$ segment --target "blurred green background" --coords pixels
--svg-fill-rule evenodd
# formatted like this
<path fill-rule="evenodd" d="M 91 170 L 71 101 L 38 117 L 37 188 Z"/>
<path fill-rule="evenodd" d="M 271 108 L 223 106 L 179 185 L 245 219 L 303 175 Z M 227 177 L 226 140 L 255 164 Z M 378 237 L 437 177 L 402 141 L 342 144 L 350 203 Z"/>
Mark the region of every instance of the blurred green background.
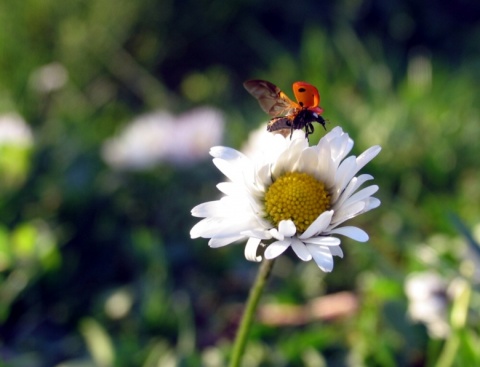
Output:
<path fill-rule="evenodd" d="M 0 2 L 0 360 L 3 366 L 51 367 L 130 366 L 225 366 L 240 313 L 259 264 L 246 262 L 242 245 L 210 250 L 205 239 L 191 240 L 188 232 L 197 219 L 190 216 L 191 207 L 220 196 L 214 185 L 224 179 L 208 157 L 209 145 L 222 144 L 240 149 L 252 131 L 268 118 L 242 86 L 244 79 L 257 78 L 269 80 L 291 95 L 291 83 L 302 79 L 319 87 L 328 130 L 339 124 L 355 140 L 354 155 L 378 143 L 384 150 L 363 172 L 373 174 L 383 206 L 352 221 L 371 235 L 366 245 L 343 239 L 344 259 L 337 259 L 333 273 L 324 274 L 312 263 L 302 263 L 290 253 L 278 259 L 262 304 L 280 309 L 278 318 L 260 319 L 255 325 L 244 366 L 480 366 L 479 330 L 480 176 L 478 159 L 480 152 L 480 3 L 476 1 L 320 1 L 184 0 L 112 0 L 80 1 L 29 0 Z M 325 133 L 318 127 L 311 141 L 316 142 Z"/>

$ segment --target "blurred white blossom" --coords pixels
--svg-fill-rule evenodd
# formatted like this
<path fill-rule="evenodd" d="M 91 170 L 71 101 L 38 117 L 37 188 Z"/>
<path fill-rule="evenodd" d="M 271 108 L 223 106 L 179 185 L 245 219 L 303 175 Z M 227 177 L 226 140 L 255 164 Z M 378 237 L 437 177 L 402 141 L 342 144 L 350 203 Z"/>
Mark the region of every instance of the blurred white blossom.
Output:
<path fill-rule="evenodd" d="M 431 337 L 438 338 L 446 338 L 450 332 L 450 327 L 448 323 L 448 309 L 449 299 L 447 291 L 448 285 L 446 281 L 439 275 L 433 272 L 423 272 L 419 273 L 414 273 L 410 274 L 405 283 L 405 292 L 409 300 L 408 311 L 409 316 L 413 321 L 424 323 Z"/>
<path fill-rule="evenodd" d="M 34 142 L 34 137 L 30 127 L 21 116 L 14 112 L 0 115 L 0 172 L 2 176 L 2 180 L 0 180 L 0 192 L 11 190 L 17 190 L 26 179 L 28 175 L 31 164 L 32 149 Z"/>
<path fill-rule="evenodd" d="M 103 159 L 111 166 L 118 169 L 134 169 L 139 170 L 149 168 L 159 163 L 164 162 L 175 165 L 185 165 L 192 164 L 207 157 L 210 146 L 220 143 L 223 135 L 224 121 L 221 112 L 211 107 L 200 107 L 178 116 L 174 116 L 166 111 L 158 111 L 140 116 L 127 125 L 125 129 L 116 137 L 111 138 L 105 141 L 102 152 Z"/>
<path fill-rule="evenodd" d="M 22 117 L 17 114 L 12 112 L 6 114 L 0 115 L 0 145 L 12 145 L 24 147 L 30 147 L 33 143 L 33 135 L 31 130 L 29 126 Z"/>
<path fill-rule="evenodd" d="M 30 78 L 30 83 L 32 87 L 36 90 L 40 92 L 48 93 L 57 90 L 61 88 L 67 83 L 68 79 L 68 73 L 65 67 L 61 64 L 57 62 L 55 62 L 42 66 L 36 69 L 32 74 Z"/>

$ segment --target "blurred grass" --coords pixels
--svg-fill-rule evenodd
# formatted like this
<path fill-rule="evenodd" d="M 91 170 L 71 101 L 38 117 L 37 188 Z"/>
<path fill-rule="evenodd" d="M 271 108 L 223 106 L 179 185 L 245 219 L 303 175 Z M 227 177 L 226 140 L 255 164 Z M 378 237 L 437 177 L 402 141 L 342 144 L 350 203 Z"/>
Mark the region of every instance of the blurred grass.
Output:
<path fill-rule="evenodd" d="M 478 341 L 478 256 L 469 254 L 468 237 L 478 239 L 473 229 L 478 227 L 480 194 L 478 162 L 480 130 L 478 22 L 474 16 L 480 9 L 474 1 L 455 4 L 356 2 L 319 3 L 305 0 L 287 8 L 273 1 L 194 2 L 106 0 L 60 3 L 50 0 L 0 3 L 0 114 L 18 113 L 33 130 L 34 145 L 26 148 L 0 142 L 2 180 L 0 198 L 0 358 L 7 366 L 169 366 L 224 366 L 239 315 L 238 305 L 244 301 L 257 266 L 246 262 L 241 245 L 212 251 L 203 240 L 190 241 L 188 233 L 195 220 L 189 213 L 193 205 L 216 197 L 215 184 L 223 179 L 208 160 L 181 168 L 164 163 L 145 172 L 113 171 L 100 156 L 103 143 L 141 113 L 162 109 L 176 114 L 204 104 L 223 109 L 227 127 L 224 143 L 239 148 L 250 132 L 268 118 L 242 87 L 243 79 L 260 78 L 272 81 L 289 94 L 292 81 L 305 80 L 319 87 L 329 130 L 340 124 L 355 140 L 355 155 L 376 143 L 384 150 L 365 171 L 373 175 L 380 188 L 382 207 L 354 221 L 372 236 L 366 245 L 344 240 L 345 258 L 336 262 L 334 273 L 326 275 L 315 267 L 285 256 L 275 270 L 266 299 L 272 302 L 302 304 L 315 297 L 346 290 L 358 296 L 360 306 L 355 315 L 293 327 L 256 325 L 249 348 L 248 365 L 304 366 L 396 366 L 477 365 L 480 359 L 474 347 Z M 424 326 L 413 324 L 406 314 L 408 303 L 402 284 L 411 271 L 435 270 L 449 282 L 461 277 L 472 293 L 464 306 L 468 313 L 462 328 L 455 328 L 446 342 L 429 337 Z M 44 65 L 59 65 L 60 85 L 52 87 L 38 79 Z M 105 351 L 96 350 L 95 335 L 102 337 Z M 461 231 L 452 219 L 453 212 L 463 225 Z M 461 300 L 454 296 L 451 300 L 454 309 Z M 324 134 L 317 128 L 313 143 Z"/>

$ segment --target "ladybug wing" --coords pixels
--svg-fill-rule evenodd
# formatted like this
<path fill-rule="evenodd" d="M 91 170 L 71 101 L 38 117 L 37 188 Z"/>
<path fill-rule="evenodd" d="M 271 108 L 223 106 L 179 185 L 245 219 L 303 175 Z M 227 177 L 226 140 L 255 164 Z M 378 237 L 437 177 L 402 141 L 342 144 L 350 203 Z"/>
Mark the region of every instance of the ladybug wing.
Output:
<path fill-rule="evenodd" d="M 274 117 L 282 115 L 289 115 L 294 113 L 294 112 L 301 107 L 296 103 L 290 100 L 286 94 L 281 91 L 278 87 L 268 81 L 260 80 L 249 80 L 244 82 L 244 86 L 248 92 L 258 100 L 261 107 L 265 112 Z"/>
<path fill-rule="evenodd" d="M 288 117 L 275 117 L 270 120 L 270 121 L 267 126 L 267 130 L 268 132 L 272 132 L 280 130 L 285 129 L 291 130 L 292 126 L 292 119 Z"/>
<path fill-rule="evenodd" d="M 281 116 L 283 117 L 275 117 L 271 119 L 267 126 L 267 131 L 272 133 L 284 135 L 282 136 L 286 137 L 292 134 L 292 128 L 293 118 L 290 116 L 285 117 Z"/>
<path fill-rule="evenodd" d="M 320 102 L 320 96 L 317 88 L 310 84 L 302 81 L 293 83 L 293 88 L 294 94 L 298 102 L 301 107 L 317 107 Z"/>

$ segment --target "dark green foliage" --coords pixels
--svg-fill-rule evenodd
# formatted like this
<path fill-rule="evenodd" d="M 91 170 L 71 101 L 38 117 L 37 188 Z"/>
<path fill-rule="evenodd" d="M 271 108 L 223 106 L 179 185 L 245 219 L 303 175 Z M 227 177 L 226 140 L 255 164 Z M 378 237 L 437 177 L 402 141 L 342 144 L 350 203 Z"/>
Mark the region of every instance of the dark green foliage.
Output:
<path fill-rule="evenodd" d="M 363 172 L 373 174 L 383 206 L 353 221 L 371 235 L 366 245 L 343 240 L 345 259 L 337 259 L 333 273 L 325 275 L 312 264 L 305 264 L 288 255 L 276 265 L 265 302 L 302 305 L 316 297 L 345 290 L 358 297 L 358 308 L 353 314 L 331 320 L 312 319 L 302 326 L 255 326 L 249 348 L 250 366 L 341 366 L 352 365 L 389 366 L 478 365 L 479 300 L 477 267 L 480 190 L 478 162 L 480 134 L 478 16 L 480 7 L 474 0 L 456 3 L 359 1 L 321 2 L 308 0 L 287 4 L 276 1 L 116 1 L 110 0 L 82 1 L 26 0 L 0 3 L 0 116 L 14 112 L 27 122 L 33 133 L 33 145 L 19 146 L 0 143 L 0 360 L 9 366 L 163 366 L 176 360 L 178 366 L 224 366 L 241 311 L 258 265 L 245 261 L 242 244 L 211 250 L 204 239 L 190 240 L 189 230 L 197 220 L 190 216 L 191 207 L 219 197 L 215 184 L 225 180 L 208 159 L 185 166 L 163 162 L 143 171 L 115 170 L 102 159 L 103 144 L 139 115 L 159 109 L 175 115 L 206 104 L 223 110 L 226 128 L 224 143 L 239 149 L 250 133 L 268 118 L 241 85 L 246 78 L 261 78 L 273 82 L 290 95 L 291 83 L 302 79 L 319 87 L 328 130 L 339 125 L 355 139 L 354 155 L 378 143 L 384 150 Z M 408 304 L 402 284 L 412 271 L 434 270 L 448 281 L 464 279 L 464 290 L 450 299 L 449 308 L 468 315 L 464 321 L 453 325 L 449 340 L 444 343 L 430 337 L 423 326 L 413 324 L 406 314 Z M 38 83 L 38 69 L 55 62 L 69 77 L 58 89 L 42 90 Z M 310 142 L 316 142 L 325 132 L 317 128 Z"/>

